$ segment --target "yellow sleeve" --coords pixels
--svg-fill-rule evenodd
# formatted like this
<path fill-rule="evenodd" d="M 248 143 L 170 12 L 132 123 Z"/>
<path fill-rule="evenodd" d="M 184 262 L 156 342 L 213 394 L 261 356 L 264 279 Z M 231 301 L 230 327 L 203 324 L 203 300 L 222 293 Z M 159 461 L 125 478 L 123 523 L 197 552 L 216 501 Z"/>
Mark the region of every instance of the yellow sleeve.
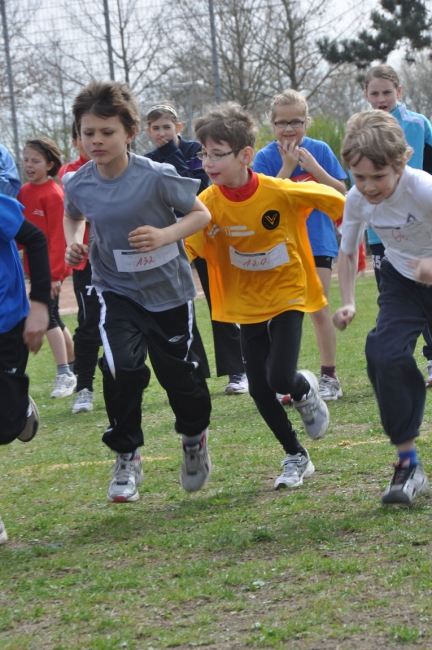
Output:
<path fill-rule="evenodd" d="M 206 228 L 186 238 L 185 243 L 185 249 L 189 259 L 189 261 L 191 264 L 196 257 L 204 258 L 204 260 L 206 256 L 205 251 L 207 241 L 206 232 L 207 228 Z"/>
<path fill-rule="evenodd" d="M 291 183 L 287 188 L 289 200 L 294 210 L 302 207 L 306 207 L 319 210 L 327 215 L 334 221 L 338 220 L 342 217 L 345 201 L 345 197 L 338 191 L 326 185 L 313 182 L 305 182 L 303 183 Z"/>

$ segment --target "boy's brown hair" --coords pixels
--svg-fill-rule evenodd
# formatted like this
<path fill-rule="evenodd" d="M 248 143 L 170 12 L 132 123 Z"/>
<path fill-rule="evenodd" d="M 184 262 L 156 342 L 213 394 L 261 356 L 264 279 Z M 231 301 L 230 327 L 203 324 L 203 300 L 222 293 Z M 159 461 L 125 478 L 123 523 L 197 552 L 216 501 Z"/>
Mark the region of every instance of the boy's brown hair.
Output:
<path fill-rule="evenodd" d="M 150 107 L 146 113 L 146 118 L 147 126 L 151 126 L 151 123 L 159 119 L 160 117 L 165 116 L 168 118 L 176 125 L 180 122 L 178 112 L 174 106 L 168 101 L 164 100 L 155 104 Z"/>
<path fill-rule="evenodd" d="M 398 172 L 413 153 L 413 148 L 407 145 L 403 131 L 395 117 L 385 111 L 379 110 L 371 110 L 354 114 L 348 121 L 346 125 L 346 134 L 342 144 L 341 155 L 344 164 L 348 169 L 357 164 L 364 158 L 368 158 L 378 170 L 390 164 Z"/>
<path fill-rule="evenodd" d="M 372 79 L 377 78 L 384 79 L 390 81 L 394 85 L 396 89 L 399 88 L 400 84 L 399 78 L 397 73 L 395 69 L 391 66 L 386 64 L 380 64 L 369 69 L 365 76 L 364 85 L 364 89 L 367 93 L 368 86 Z"/>
<path fill-rule="evenodd" d="M 208 137 L 219 144 L 226 141 L 233 151 L 242 149 L 247 146 L 254 147 L 256 135 L 258 130 L 254 121 L 250 114 L 242 108 L 239 104 L 232 102 L 228 102 L 209 110 L 207 114 L 197 119 L 194 125 L 197 138 L 204 146 Z M 238 152 L 233 155 L 237 156 Z"/>
<path fill-rule="evenodd" d="M 127 133 L 130 134 L 139 132 L 140 124 L 140 111 L 138 101 L 126 84 L 113 81 L 101 81 L 93 80 L 80 91 L 74 100 L 72 109 L 78 134 L 81 134 L 81 121 L 84 114 L 91 113 L 102 118 L 106 118 L 118 116 Z"/>
<path fill-rule="evenodd" d="M 54 141 L 46 137 L 29 139 L 24 146 L 35 150 L 42 154 L 48 163 L 52 163 L 52 167 L 46 174 L 54 178 L 58 173 L 62 164 L 61 157 L 61 153 Z"/>

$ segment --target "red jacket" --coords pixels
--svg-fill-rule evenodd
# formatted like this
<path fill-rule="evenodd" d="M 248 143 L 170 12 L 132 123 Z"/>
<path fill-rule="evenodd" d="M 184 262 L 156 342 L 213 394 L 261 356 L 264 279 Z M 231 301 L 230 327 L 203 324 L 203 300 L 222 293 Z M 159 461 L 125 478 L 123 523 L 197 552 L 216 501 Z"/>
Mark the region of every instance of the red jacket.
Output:
<path fill-rule="evenodd" d="M 43 231 L 47 239 L 52 282 L 62 281 L 71 274 L 71 268 L 65 263 L 65 256 L 66 244 L 63 226 L 64 209 L 63 200 L 63 190 L 50 178 L 48 181 L 40 185 L 29 183 L 23 185 L 17 197 L 18 201 L 24 205 L 24 217 Z M 26 253 L 24 249 L 24 270 L 29 275 L 29 269 Z"/>

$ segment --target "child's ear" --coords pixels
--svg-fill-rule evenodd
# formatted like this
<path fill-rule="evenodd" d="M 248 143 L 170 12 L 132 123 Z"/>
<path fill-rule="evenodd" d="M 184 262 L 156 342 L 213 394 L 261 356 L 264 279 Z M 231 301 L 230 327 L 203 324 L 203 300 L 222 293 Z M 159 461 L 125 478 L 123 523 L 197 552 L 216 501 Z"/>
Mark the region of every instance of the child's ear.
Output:
<path fill-rule="evenodd" d="M 47 171 L 49 171 L 53 168 L 54 164 L 55 163 L 51 161 L 51 163 L 50 161 L 47 165 Z"/>
<path fill-rule="evenodd" d="M 397 88 L 397 99 L 399 100 L 402 94 L 402 87 L 400 84 Z"/>
<path fill-rule="evenodd" d="M 252 162 L 254 155 L 254 149 L 249 146 L 245 146 L 241 151 L 239 155 L 242 157 L 241 159 L 243 163 L 249 166 Z"/>
<path fill-rule="evenodd" d="M 136 134 L 136 127 L 134 126 L 129 133 L 126 142 L 127 144 L 131 144 Z"/>
<path fill-rule="evenodd" d="M 176 132 L 178 135 L 181 131 L 183 126 L 183 124 L 179 122 L 179 123 L 176 124 Z"/>

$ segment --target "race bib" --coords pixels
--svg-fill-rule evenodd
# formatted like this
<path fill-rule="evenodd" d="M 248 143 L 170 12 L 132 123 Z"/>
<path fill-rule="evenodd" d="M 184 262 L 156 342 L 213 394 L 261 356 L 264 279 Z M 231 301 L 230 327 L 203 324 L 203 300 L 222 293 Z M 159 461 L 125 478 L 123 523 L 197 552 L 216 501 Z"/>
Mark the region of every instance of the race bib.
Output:
<path fill-rule="evenodd" d="M 281 243 L 269 250 L 264 252 L 246 253 L 240 252 L 231 246 L 229 247 L 231 264 L 243 270 L 250 271 L 264 271 L 272 269 L 290 261 L 287 249 L 285 243 Z"/>
<path fill-rule="evenodd" d="M 179 255 L 179 250 L 177 241 L 169 245 L 163 246 L 149 253 L 139 253 L 132 250 L 115 250 L 113 251 L 118 272 L 136 273 L 150 270 L 162 266 Z"/>
<path fill-rule="evenodd" d="M 382 240 L 386 248 L 400 251 L 416 258 L 430 255 L 432 244 L 432 229 L 429 223 L 414 221 L 416 222 L 410 222 L 399 227 L 379 227 L 373 226 L 374 231 Z"/>

